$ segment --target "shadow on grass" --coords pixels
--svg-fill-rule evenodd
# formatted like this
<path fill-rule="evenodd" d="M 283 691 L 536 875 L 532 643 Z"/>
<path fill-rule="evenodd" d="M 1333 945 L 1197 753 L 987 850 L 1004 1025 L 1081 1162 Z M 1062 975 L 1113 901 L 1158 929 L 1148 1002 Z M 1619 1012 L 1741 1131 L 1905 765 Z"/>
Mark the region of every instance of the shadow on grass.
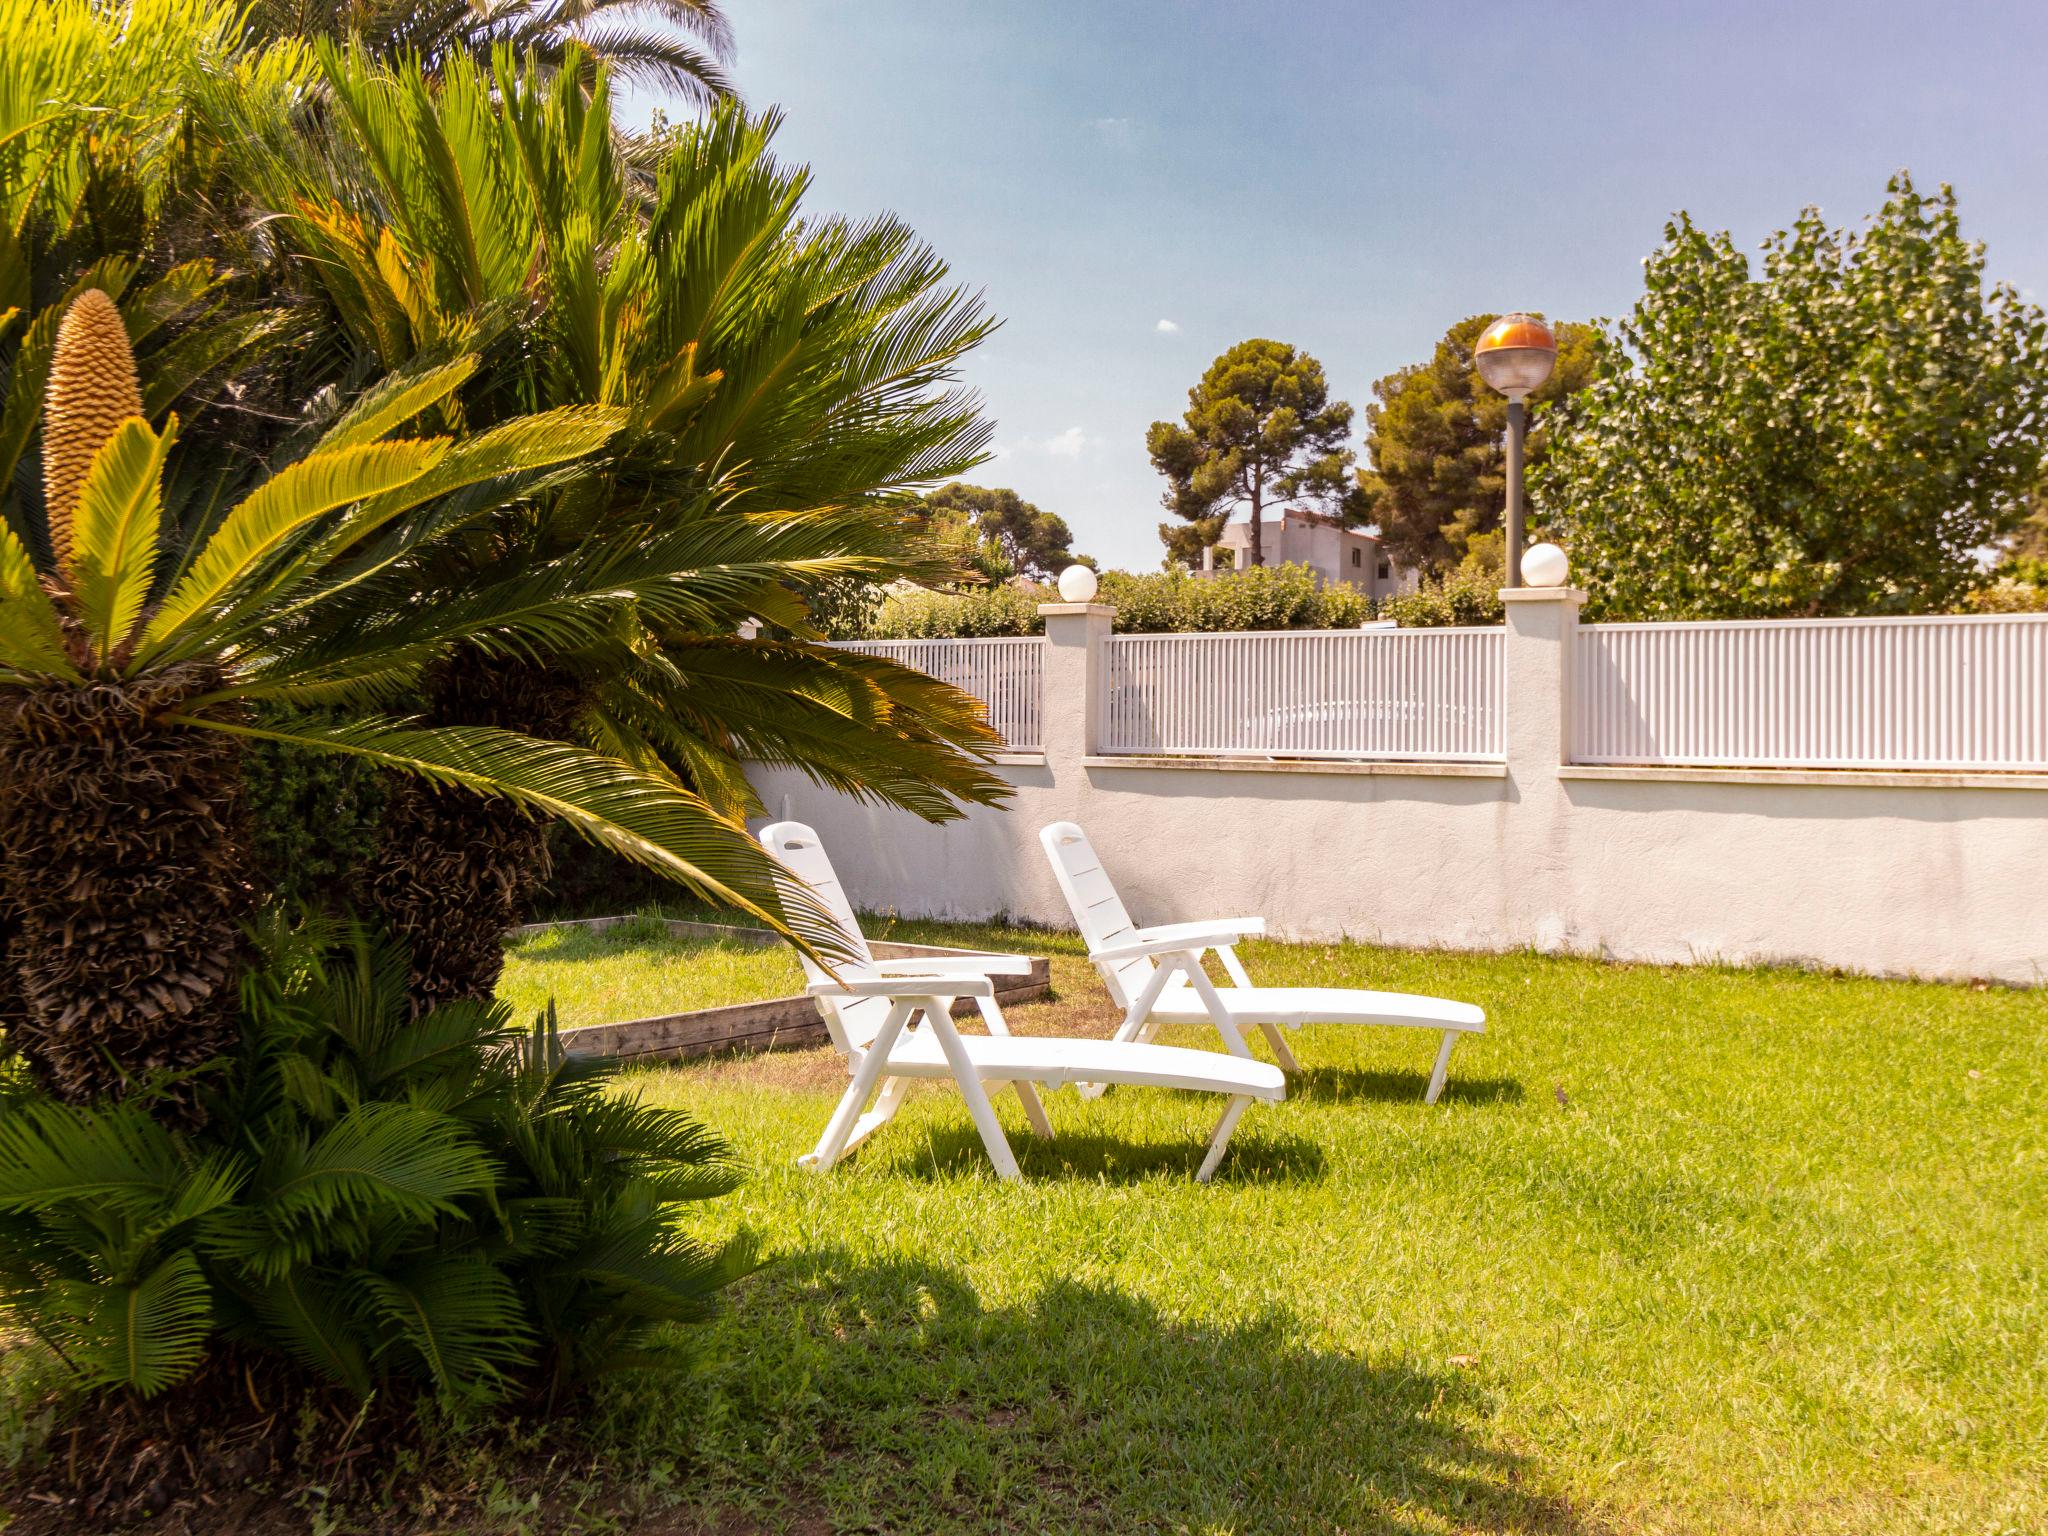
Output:
<path fill-rule="evenodd" d="M 1429 1080 L 1427 1072 L 1328 1067 L 1307 1067 L 1290 1079 L 1290 1097 L 1317 1102 L 1412 1102 L 1421 1108 Z M 1485 1104 L 1521 1102 L 1525 1094 L 1521 1082 L 1510 1078 L 1460 1078 L 1453 1071 L 1438 1102 Z"/>
<path fill-rule="evenodd" d="M 724 1487 L 704 1493 L 728 1509 L 741 1502 L 768 1529 L 856 1529 L 913 1532 L 1051 1529 L 1101 1533 L 1139 1530 L 1580 1532 L 1586 1529 L 1563 1501 L 1530 1491 L 1524 1464 L 1483 1437 L 1489 1396 L 1469 1373 L 1389 1358 L 1369 1360 L 1305 1348 L 1294 1316 L 1274 1307 L 1229 1325 L 1173 1318 L 1148 1301 L 1103 1284 L 1060 1279 L 1013 1305 L 987 1306 L 959 1271 L 906 1258 L 874 1262 L 828 1247 L 784 1258 L 752 1285 L 732 1316 L 720 1390 L 737 1421 L 775 1421 L 779 1431 L 730 1460 L 715 1445 L 704 1448 Z"/>
<path fill-rule="evenodd" d="M 1206 1136 L 1191 1135 L 1175 1139 L 1143 1140 L 1108 1132 L 1058 1133 L 1050 1142 L 1022 1130 L 1012 1130 L 1008 1138 L 1024 1179 L 1076 1179 L 1091 1182 L 1136 1183 L 1165 1174 L 1192 1180 L 1207 1153 Z M 931 1128 L 922 1138 L 903 1137 L 893 1148 L 869 1143 L 856 1155 L 876 1160 L 876 1171 L 901 1176 L 945 1179 L 989 1169 L 988 1154 L 971 1123 Z M 1307 1181 L 1321 1178 L 1327 1162 L 1322 1148 L 1309 1138 L 1265 1128 L 1239 1131 L 1213 1178 L 1217 1184 L 1276 1180 Z"/>

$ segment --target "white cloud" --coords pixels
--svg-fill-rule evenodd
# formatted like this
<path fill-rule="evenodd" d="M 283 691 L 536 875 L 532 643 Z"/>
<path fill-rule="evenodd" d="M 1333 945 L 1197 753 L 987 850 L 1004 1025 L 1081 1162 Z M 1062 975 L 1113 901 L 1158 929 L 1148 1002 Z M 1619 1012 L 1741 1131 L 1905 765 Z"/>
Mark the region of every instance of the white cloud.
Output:
<path fill-rule="evenodd" d="M 1127 116 L 1100 117 L 1089 120 L 1089 126 L 1105 145 L 1120 150 L 1131 150 L 1135 145 L 1134 129 L 1136 120 Z"/>
<path fill-rule="evenodd" d="M 1089 439 L 1081 427 L 1073 426 L 1046 440 L 1044 447 L 1046 454 L 1060 458 L 1078 458 L 1089 444 Z"/>
<path fill-rule="evenodd" d="M 1156 322 L 1155 331 L 1161 334 L 1170 335 L 1180 334 L 1181 329 L 1180 325 L 1171 319 L 1161 318 Z"/>

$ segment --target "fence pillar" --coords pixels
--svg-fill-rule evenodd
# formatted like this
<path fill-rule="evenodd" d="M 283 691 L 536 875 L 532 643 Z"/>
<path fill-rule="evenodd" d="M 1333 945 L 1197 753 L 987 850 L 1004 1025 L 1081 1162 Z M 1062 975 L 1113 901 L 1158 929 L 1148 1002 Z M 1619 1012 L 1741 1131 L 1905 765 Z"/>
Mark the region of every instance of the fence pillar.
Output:
<path fill-rule="evenodd" d="M 1585 940 L 1576 930 L 1570 832 L 1572 807 L 1559 769 L 1569 760 L 1575 639 L 1584 592 L 1566 588 L 1519 588 L 1502 590 L 1506 623 L 1505 677 L 1506 753 L 1510 790 L 1499 850 L 1501 931 L 1514 941 L 1548 951 L 1566 949 Z"/>
<path fill-rule="evenodd" d="M 1575 588 L 1522 588 L 1502 589 L 1507 635 L 1505 666 L 1506 706 L 1506 753 L 1512 772 L 1554 776 L 1549 772 L 1569 761 L 1574 669 L 1573 656 L 1579 612 L 1587 593 Z"/>
<path fill-rule="evenodd" d="M 1045 625 L 1042 720 L 1043 746 L 1049 766 L 1070 765 L 1078 770 L 1081 758 L 1097 753 L 1102 740 L 1101 713 L 1103 706 L 1103 643 L 1111 634 L 1114 606 L 1095 603 L 1047 603 L 1038 608 Z"/>

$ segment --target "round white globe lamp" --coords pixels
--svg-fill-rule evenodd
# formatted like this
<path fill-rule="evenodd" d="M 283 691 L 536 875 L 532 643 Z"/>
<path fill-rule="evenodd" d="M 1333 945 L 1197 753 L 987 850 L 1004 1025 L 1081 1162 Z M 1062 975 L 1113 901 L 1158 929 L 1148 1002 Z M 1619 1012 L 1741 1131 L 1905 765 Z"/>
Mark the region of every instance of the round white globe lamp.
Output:
<path fill-rule="evenodd" d="M 1521 575 L 1526 585 L 1539 588 L 1557 588 L 1564 585 L 1569 574 L 1569 566 L 1567 554 L 1555 543 L 1543 542 L 1530 547 L 1521 558 Z"/>
<path fill-rule="evenodd" d="M 1061 597 L 1065 602 L 1073 604 L 1085 604 L 1091 602 L 1097 594 L 1099 584 L 1096 572 L 1087 566 L 1076 564 L 1064 569 L 1058 578 L 1057 587 Z"/>

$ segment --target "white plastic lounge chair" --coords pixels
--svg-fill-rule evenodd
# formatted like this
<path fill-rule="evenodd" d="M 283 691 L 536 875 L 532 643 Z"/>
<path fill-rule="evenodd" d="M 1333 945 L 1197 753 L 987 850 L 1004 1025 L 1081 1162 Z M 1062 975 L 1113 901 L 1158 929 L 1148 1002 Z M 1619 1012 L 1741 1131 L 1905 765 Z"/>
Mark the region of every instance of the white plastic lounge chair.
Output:
<path fill-rule="evenodd" d="M 810 992 L 852 1079 L 804 1166 L 827 1170 L 895 1116 L 912 1077 L 953 1077 L 999 1178 L 1018 1179 L 1018 1163 L 982 1083 L 1010 1083 L 1024 1104 L 1024 1117 L 1042 1138 L 1054 1135 L 1033 1083 L 1140 1083 L 1230 1096 L 1196 1178 L 1214 1174 L 1250 1101 L 1286 1099 L 1285 1075 L 1244 1051 L 1235 1056 L 1114 1040 L 1068 1040 L 1011 1034 L 988 977 L 1027 974 L 1031 964 L 1023 954 L 923 954 L 908 961 L 876 961 L 815 832 L 799 821 L 778 821 L 759 832 L 762 845 L 825 903 L 859 962 L 841 967 L 837 978 L 803 955 Z M 973 997 L 990 1032 L 964 1035 L 951 1025 L 955 997 Z M 882 1094 L 866 1114 L 861 1111 L 879 1086 Z"/>
<path fill-rule="evenodd" d="M 1264 1034 L 1285 1071 L 1300 1070 L 1279 1028 L 1311 1023 L 1388 1024 L 1441 1030 L 1443 1035 L 1424 1102 L 1434 1104 L 1444 1087 L 1452 1048 L 1461 1034 L 1484 1032 L 1485 1013 L 1475 1005 L 1419 995 L 1342 988 L 1262 987 L 1253 984 L 1232 946 L 1242 938 L 1264 934 L 1263 918 L 1249 917 L 1139 929 L 1134 924 L 1082 828 L 1068 821 L 1043 827 L 1040 838 L 1093 962 L 1125 1016 L 1116 1040 L 1148 1042 L 1162 1024 L 1212 1022 L 1233 1054 L 1244 1050 L 1242 1027 L 1256 1024 Z M 1217 988 L 1202 968 L 1202 954 L 1215 949 L 1233 985 Z"/>
<path fill-rule="evenodd" d="M 816 1147 L 801 1163 L 816 1170 L 827 1170 L 895 1115 L 912 1077 L 953 1078 L 1000 1178 L 1016 1179 L 1020 1171 L 984 1088 L 986 1081 L 1014 1086 L 1034 1133 L 1050 1139 L 1053 1132 L 1033 1084 L 1121 1083 L 1223 1093 L 1229 1100 L 1196 1178 L 1205 1182 L 1219 1165 L 1240 1117 L 1254 1100 L 1279 1101 L 1286 1093 L 1282 1072 L 1249 1056 L 1104 1040 L 1011 1036 L 989 977 L 1029 973 L 1027 957 L 998 955 L 874 960 L 817 835 L 803 823 L 777 822 L 760 831 L 760 842 L 824 902 L 859 962 L 841 965 L 837 979 L 807 956 L 803 960 L 810 995 L 817 1000 L 835 1046 L 845 1059 L 852 1079 Z M 951 1006 L 960 997 L 974 997 L 990 1034 L 961 1036 L 951 1020 Z M 879 1086 L 875 1108 L 861 1112 Z"/>

